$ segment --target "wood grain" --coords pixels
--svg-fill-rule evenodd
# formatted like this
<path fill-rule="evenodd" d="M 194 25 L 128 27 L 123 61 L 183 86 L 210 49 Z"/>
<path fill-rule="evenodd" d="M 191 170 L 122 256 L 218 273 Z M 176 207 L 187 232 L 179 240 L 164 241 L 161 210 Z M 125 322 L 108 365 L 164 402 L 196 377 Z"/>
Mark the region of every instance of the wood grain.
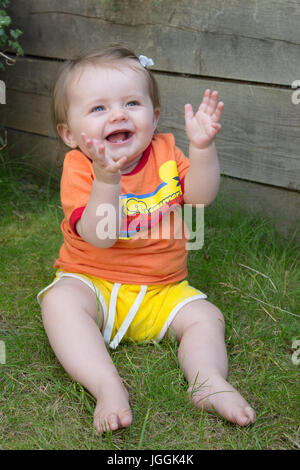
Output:
<path fill-rule="evenodd" d="M 163 132 L 174 132 L 178 146 L 187 152 L 187 141 L 185 133 L 183 108 L 186 102 L 192 103 L 195 110 L 198 106 L 205 88 L 218 89 L 220 98 L 226 103 L 222 120 L 222 129 L 216 140 L 223 174 L 230 176 L 300 191 L 300 105 L 292 104 L 290 90 L 278 88 L 218 81 L 206 79 L 156 73 L 162 96 L 162 113 L 158 129 Z M 51 97 L 51 90 L 60 63 L 50 60 L 28 59 L 19 59 L 15 67 L 7 69 L 4 77 L 7 87 L 7 103 L 4 107 L 6 116 L 2 120 L 9 128 L 41 135 L 54 137 L 56 134 L 52 126 L 50 117 Z"/>
<path fill-rule="evenodd" d="M 299 76 L 300 36 L 300 0 L 126 0 L 14 0 L 10 6 L 9 12 L 13 19 L 13 24 L 24 32 L 21 43 L 27 55 L 52 58 L 68 58 L 87 48 L 102 46 L 103 42 L 125 42 L 140 54 L 145 54 L 154 58 L 155 70 L 196 75 L 283 85 L 290 86 Z"/>

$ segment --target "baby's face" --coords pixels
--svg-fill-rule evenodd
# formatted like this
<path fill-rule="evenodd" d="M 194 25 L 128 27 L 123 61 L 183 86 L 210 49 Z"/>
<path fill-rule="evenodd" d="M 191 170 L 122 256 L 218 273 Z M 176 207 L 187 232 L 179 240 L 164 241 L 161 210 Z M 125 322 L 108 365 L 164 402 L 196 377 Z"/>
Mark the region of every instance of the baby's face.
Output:
<path fill-rule="evenodd" d="M 85 133 L 89 138 L 101 141 L 105 146 L 106 153 L 116 161 L 124 156 L 128 156 L 128 164 L 125 169 L 131 167 L 140 157 L 149 144 L 151 140 L 159 118 L 159 110 L 154 110 L 148 91 L 146 79 L 142 73 L 128 66 L 124 66 L 117 69 L 104 66 L 98 66 L 88 65 L 72 82 L 68 94 L 69 99 L 68 122 L 68 131 L 66 135 L 68 142 L 64 139 L 66 144 L 73 148 L 78 146 L 88 156 L 88 150 L 84 144 L 81 133 Z"/>

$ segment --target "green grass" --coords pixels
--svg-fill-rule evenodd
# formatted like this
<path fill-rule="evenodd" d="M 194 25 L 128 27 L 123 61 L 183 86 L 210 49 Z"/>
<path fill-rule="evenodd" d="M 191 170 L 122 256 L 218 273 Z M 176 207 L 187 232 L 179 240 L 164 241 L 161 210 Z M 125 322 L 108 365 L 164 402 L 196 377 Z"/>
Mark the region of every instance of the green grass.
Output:
<path fill-rule="evenodd" d="M 111 353 L 114 361 L 130 393 L 133 413 L 133 425 L 98 438 L 93 431 L 93 411 L 96 400 L 66 374 L 54 356 L 44 331 L 36 295 L 39 290 L 51 282 L 54 273 L 53 264 L 62 241 L 59 227 L 62 216 L 58 192 L 47 187 L 41 188 L 31 182 L 22 171 L 17 171 L 3 162 L 0 178 L 0 269 L 0 340 L 5 342 L 7 363 L 0 365 L 0 449 L 154 449 L 181 450 L 198 449 L 299 449 L 300 416 L 299 403 L 299 377 L 300 365 L 293 364 L 291 347 L 294 340 L 299 339 L 300 271 L 299 248 L 293 240 L 284 240 L 274 229 L 271 223 L 250 214 L 243 213 L 218 199 L 205 213 L 205 244 L 203 250 L 189 253 L 190 283 L 208 294 L 208 298 L 222 310 L 226 320 L 226 338 L 229 360 L 229 380 L 255 408 L 258 417 L 254 425 L 247 428 L 240 428 L 218 417 L 196 410 L 186 397 L 187 385 L 178 365 L 175 341 L 165 339 L 161 344 L 124 344 Z"/>

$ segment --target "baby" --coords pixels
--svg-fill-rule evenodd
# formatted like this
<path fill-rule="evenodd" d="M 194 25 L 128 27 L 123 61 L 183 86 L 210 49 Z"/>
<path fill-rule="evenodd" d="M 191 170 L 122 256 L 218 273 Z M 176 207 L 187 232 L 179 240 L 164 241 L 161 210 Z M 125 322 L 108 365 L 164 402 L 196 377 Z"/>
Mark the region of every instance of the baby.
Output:
<path fill-rule="evenodd" d="M 227 356 L 224 338 L 224 319 L 219 309 L 206 300 L 207 296 L 187 283 L 187 256 L 185 236 L 175 236 L 176 226 L 183 223 L 178 211 L 172 209 L 187 204 L 209 205 L 216 196 L 219 184 L 219 166 L 214 140 L 221 127 L 219 123 L 224 105 L 218 101 L 218 92 L 207 90 L 195 115 L 190 104 L 185 105 L 186 134 L 189 140 L 189 159 L 177 148 L 172 134 L 155 134 L 160 114 L 160 102 L 157 83 L 147 67 L 153 62 L 144 56 L 138 57 L 125 47 L 114 45 L 65 63 L 56 83 L 53 100 L 53 111 L 58 135 L 70 149 L 65 158 L 61 182 L 61 201 L 65 216 L 61 225 L 64 241 L 55 264 L 57 271 L 54 281 L 38 294 L 44 326 L 52 348 L 65 370 L 97 399 L 93 423 L 97 433 L 130 426 L 132 418 L 128 394 L 108 352 L 107 346 L 114 350 L 122 340 L 159 341 L 166 335 L 174 335 L 179 344 L 178 359 L 189 385 L 187 393 L 196 407 L 216 412 L 229 421 L 245 427 L 256 420 L 255 412 L 235 388 L 227 382 Z M 169 237 L 162 237 L 161 230 L 164 220 L 168 221 Z"/>

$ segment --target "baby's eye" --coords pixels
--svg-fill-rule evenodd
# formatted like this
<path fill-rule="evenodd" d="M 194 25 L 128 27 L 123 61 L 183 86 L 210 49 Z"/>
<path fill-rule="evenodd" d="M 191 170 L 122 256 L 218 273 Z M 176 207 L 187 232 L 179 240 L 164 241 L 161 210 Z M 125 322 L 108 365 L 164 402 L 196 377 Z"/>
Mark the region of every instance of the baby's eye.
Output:
<path fill-rule="evenodd" d="M 100 105 L 96 106 L 92 109 L 92 112 L 97 112 L 102 111 L 104 110 L 104 106 Z"/>
<path fill-rule="evenodd" d="M 127 107 L 131 107 L 136 106 L 139 104 L 138 101 L 133 100 L 133 101 L 128 102 L 126 105 Z"/>

